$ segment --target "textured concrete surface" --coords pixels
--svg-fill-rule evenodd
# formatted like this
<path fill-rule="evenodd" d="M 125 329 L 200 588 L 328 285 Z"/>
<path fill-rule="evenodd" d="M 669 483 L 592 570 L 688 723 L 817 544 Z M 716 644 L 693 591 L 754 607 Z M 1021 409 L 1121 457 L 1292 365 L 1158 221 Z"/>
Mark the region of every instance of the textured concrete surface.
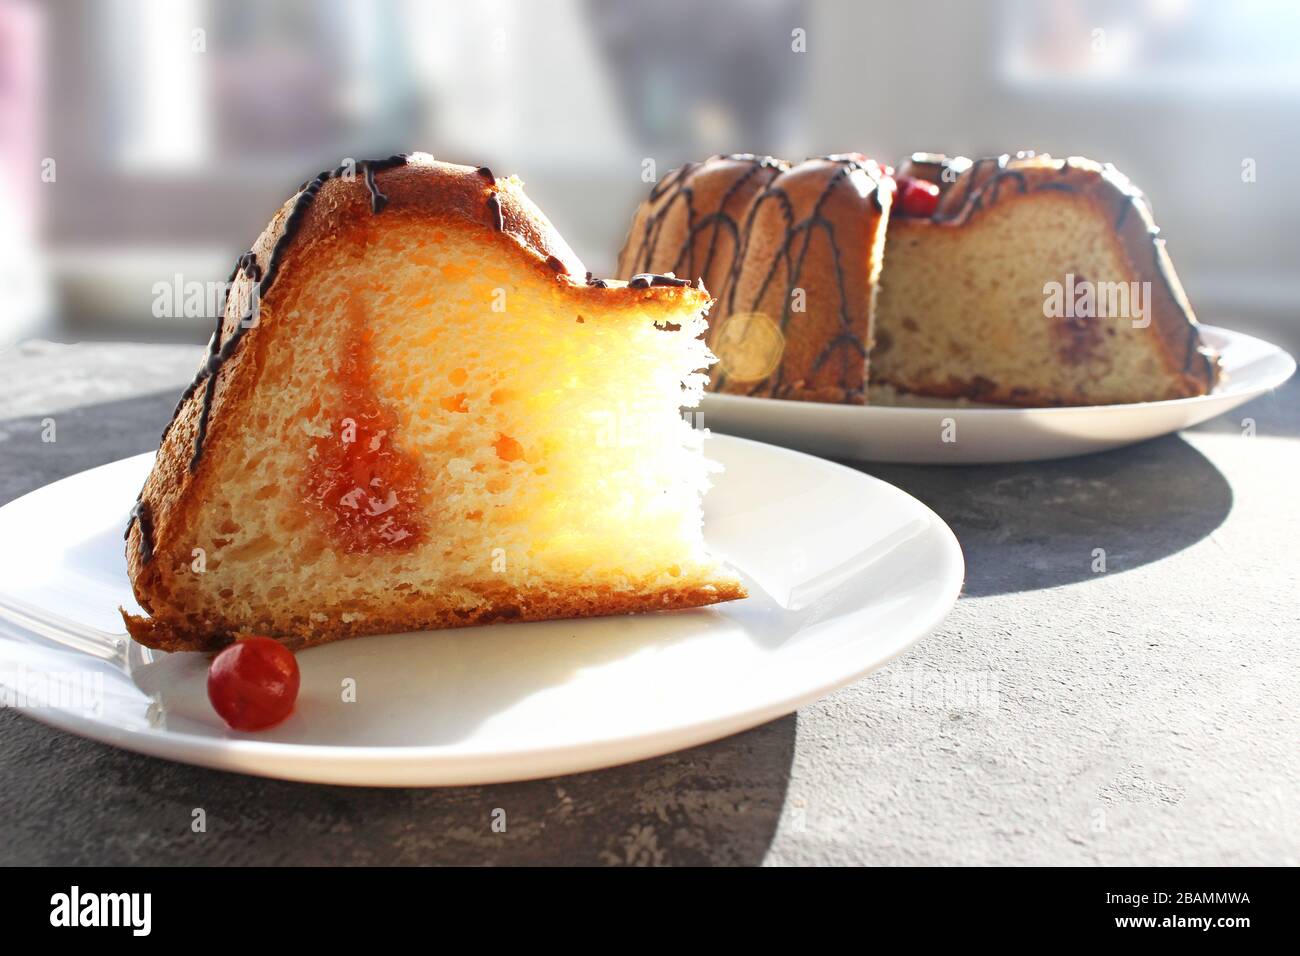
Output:
<path fill-rule="evenodd" d="M 964 595 L 939 631 L 893 665 L 788 717 L 711 745 L 611 770 L 522 784 L 442 790 L 351 789 L 266 781 L 144 758 L 46 728 L 13 712 L 0 712 L 0 848 L 7 863 L 254 863 L 937 864 L 1300 864 L 1300 514 L 1295 491 L 1300 465 L 1300 385 L 1294 384 L 1202 427 L 1120 451 L 1060 462 L 977 468 L 866 467 L 930 504 L 953 526 L 967 556 L 968 578 Z M 91 466 L 152 449 L 198 349 L 29 345 L 0 356 L 0 502 Z M 40 442 L 41 418 L 57 419 L 58 442 Z M 207 833 L 190 832 L 195 807 L 207 811 Z M 506 833 L 490 825 L 497 809 L 506 812 Z M 1093 571 L 1097 548 L 1106 550 L 1106 571 Z"/>

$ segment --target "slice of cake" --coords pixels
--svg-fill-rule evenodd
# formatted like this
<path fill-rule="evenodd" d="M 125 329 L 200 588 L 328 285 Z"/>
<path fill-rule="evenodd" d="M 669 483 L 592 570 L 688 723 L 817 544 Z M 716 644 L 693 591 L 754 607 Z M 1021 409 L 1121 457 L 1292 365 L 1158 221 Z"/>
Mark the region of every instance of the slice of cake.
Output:
<path fill-rule="evenodd" d="M 626 284 L 595 281 L 514 179 L 496 179 L 488 169 L 447 165 L 417 153 L 322 173 L 285 204 L 238 266 L 207 359 L 178 405 L 128 527 L 127 563 L 136 597 L 149 616 L 124 615 L 131 635 L 148 646 L 169 650 L 214 648 L 243 632 L 268 634 L 295 648 L 360 634 L 700 606 L 745 596 L 737 577 L 705 553 L 700 502 L 710 467 L 679 408 L 697 404 L 712 357 L 702 340 L 709 295 L 672 276 L 644 275 Z"/>
<path fill-rule="evenodd" d="M 874 320 L 875 342 L 872 352 L 872 388 L 939 398 L 1028 406 L 1110 404 L 1181 398 L 1208 393 L 1219 377 L 1216 357 L 1202 342 L 1197 324 L 1142 195 L 1112 167 L 1079 158 L 1060 159 L 1026 154 L 971 161 L 919 153 L 899 168 L 899 177 L 917 177 L 938 187 L 938 201 L 930 216 L 895 215 L 890 222 Z"/>
<path fill-rule="evenodd" d="M 699 274 L 718 299 L 711 318 L 710 345 L 720 358 L 708 386 L 711 390 L 759 396 L 845 403 L 899 399 L 899 395 L 1027 406 L 1109 404 L 1205 395 L 1219 381 L 1218 359 L 1205 343 L 1141 194 L 1112 167 L 1077 158 L 1060 160 L 1024 153 L 977 161 L 919 153 L 901 167 L 896 180 L 859 155 L 810 160 L 796 166 L 768 157 L 719 157 L 670 173 L 639 209 L 620 261 L 620 275 L 663 268 Z"/>

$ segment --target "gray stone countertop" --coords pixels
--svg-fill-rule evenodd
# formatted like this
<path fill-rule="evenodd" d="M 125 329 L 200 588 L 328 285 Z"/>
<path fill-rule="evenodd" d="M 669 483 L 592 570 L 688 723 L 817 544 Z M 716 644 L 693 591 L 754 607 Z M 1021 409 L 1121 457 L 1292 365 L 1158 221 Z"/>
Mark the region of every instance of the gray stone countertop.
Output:
<path fill-rule="evenodd" d="M 1300 382 L 1197 428 L 1118 451 L 1055 462 L 976 467 L 861 466 L 928 503 L 953 527 L 969 569 L 961 600 L 938 630 L 895 663 L 791 715 L 711 745 L 608 770 L 526 783 L 450 789 L 345 788 L 251 778 L 140 756 L 48 728 L 13 711 L 0 711 L 0 846 L 6 863 L 99 864 L 1300 864 Z M 0 355 L 0 503 L 89 467 L 150 450 L 201 353 L 198 348 L 103 344 L 60 346 L 32 341 Z M 41 420 L 58 421 L 58 442 L 41 442 Z M 191 810 L 207 811 L 207 833 L 191 833 Z M 508 832 L 492 832 L 493 809 L 507 810 Z M 1092 550 L 1106 549 L 1108 570 L 1093 573 Z M 1241 421 L 1255 419 L 1255 436 L 1243 437 Z"/>

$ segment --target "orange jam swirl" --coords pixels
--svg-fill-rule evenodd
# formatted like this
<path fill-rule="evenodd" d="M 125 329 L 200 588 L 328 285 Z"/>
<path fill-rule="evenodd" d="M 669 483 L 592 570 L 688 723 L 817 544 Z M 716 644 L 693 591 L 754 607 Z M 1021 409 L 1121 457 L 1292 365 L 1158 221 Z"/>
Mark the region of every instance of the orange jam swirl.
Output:
<path fill-rule="evenodd" d="M 339 369 L 340 404 L 332 419 L 331 435 L 314 439 L 315 455 L 307 470 L 305 502 L 320 520 L 337 548 L 349 554 L 408 550 L 420 542 L 423 532 L 420 490 L 423 485 L 420 464 L 396 444 L 397 418 L 379 397 L 372 383 L 370 331 L 362 327 L 352 339 L 355 345 L 344 358 Z"/>

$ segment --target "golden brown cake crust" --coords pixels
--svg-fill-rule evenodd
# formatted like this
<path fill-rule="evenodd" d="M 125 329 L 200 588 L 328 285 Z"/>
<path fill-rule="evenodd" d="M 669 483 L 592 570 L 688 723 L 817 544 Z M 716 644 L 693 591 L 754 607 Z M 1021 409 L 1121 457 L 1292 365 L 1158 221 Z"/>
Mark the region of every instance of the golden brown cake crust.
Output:
<path fill-rule="evenodd" d="M 996 205 L 1029 199 L 1036 193 L 1055 191 L 1082 198 L 1093 205 L 1096 213 L 1111 222 L 1119 259 L 1129 264 L 1130 276 L 1152 279 L 1151 320 L 1163 365 L 1171 383 L 1171 399 L 1206 394 L 1220 381 L 1219 355 L 1201 339 L 1198 323 L 1166 251 L 1145 196 L 1112 166 L 1076 156 L 1058 160 L 1046 155 L 1022 153 L 972 161 L 935 154 L 916 154 L 900 166 L 899 175 L 912 175 L 940 186 L 939 205 L 931 219 L 893 218 L 889 235 L 959 229 Z M 949 389 L 928 387 L 925 395 L 1025 406 L 1060 405 L 1059 395 L 1033 393 L 1010 383 L 981 382 L 953 383 Z M 907 383 L 880 381 L 882 385 L 907 392 Z"/>
<path fill-rule="evenodd" d="M 597 315 L 637 311 L 648 298 L 702 311 L 710 301 L 705 291 L 653 277 L 634 284 L 593 281 L 582 263 L 514 179 L 495 179 L 487 169 L 441 163 L 419 153 L 357 166 L 355 176 L 342 176 L 343 168 L 321 174 L 283 205 L 234 271 L 216 347 L 234 345 L 226 355 L 211 351 L 169 424 L 127 530 L 126 558 L 134 595 L 149 618 L 122 612 L 129 634 L 144 645 L 165 650 L 203 650 L 229 641 L 230 633 L 212 633 L 169 605 L 170 578 L 188 565 L 192 529 L 224 450 L 222 435 L 255 410 L 253 393 L 267 349 L 277 344 L 276 305 L 293 297 L 295 284 L 322 281 L 305 265 L 315 244 L 355 237 L 359 242 L 374 225 L 373 208 L 381 201 L 385 216 L 412 217 L 432 230 L 451 224 L 483 226 L 483 240 L 506 248 Z M 518 620 L 691 606 L 743 596 L 743 590 L 727 594 L 667 590 L 621 606 L 562 594 L 520 609 Z M 325 634 L 310 633 L 304 625 L 286 622 L 285 634 L 294 634 L 297 647 L 362 633 L 487 622 L 431 609 L 425 622 L 415 625 L 413 614 L 378 616 L 352 628 Z M 252 291 L 273 274 L 253 323 L 244 322 Z"/>
<path fill-rule="evenodd" d="M 748 596 L 742 585 L 724 581 L 716 586 L 671 588 L 644 594 L 571 592 L 522 595 L 512 590 L 478 592 L 486 603 L 479 609 L 452 608 L 437 600 L 403 604 L 401 614 L 379 607 L 360 621 L 346 622 L 322 629 L 307 618 L 285 618 L 274 622 L 268 629 L 280 643 L 295 651 L 339 640 L 368 635 L 408 631 L 560 619 L 569 619 L 694 608 Z M 130 634 L 138 643 L 162 651 L 216 651 L 230 643 L 241 634 L 188 627 L 184 620 L 124 615 Z"/>

